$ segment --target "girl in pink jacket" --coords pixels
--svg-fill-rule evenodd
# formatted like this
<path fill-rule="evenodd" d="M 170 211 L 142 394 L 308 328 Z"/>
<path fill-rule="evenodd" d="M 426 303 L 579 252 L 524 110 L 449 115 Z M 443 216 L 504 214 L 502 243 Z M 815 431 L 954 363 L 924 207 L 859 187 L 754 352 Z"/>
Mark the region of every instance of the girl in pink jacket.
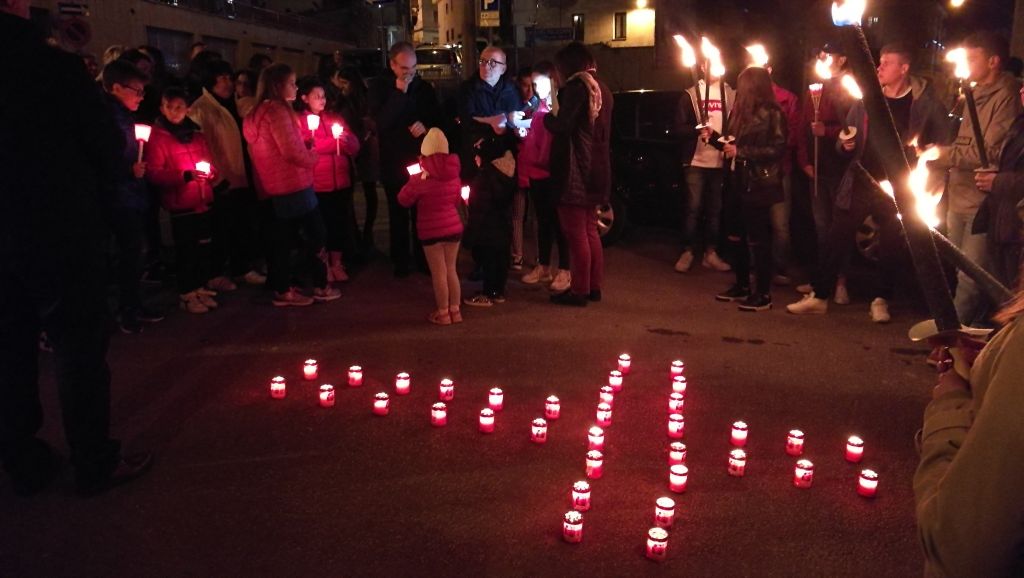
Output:
<path fill-rule="evenodd" d="M 456 266 L 463 226 L 457 207 L 461 200 L 460 164 L 458 155 L 449 154 L 448 142 L 443 132 L 437 128 L 430 128 L 421 146 L 420 168 L 422 172 L 411 176 L 399 193 L 397 200 L 404 207 L 416 207 L 416 223 L 418 237 L 421 241 L 431 273 L 437 309 L 427 317 L 430 322 L 440 325 L 448 325 L 463 321 L 460 310 L 461 288 Z"/>

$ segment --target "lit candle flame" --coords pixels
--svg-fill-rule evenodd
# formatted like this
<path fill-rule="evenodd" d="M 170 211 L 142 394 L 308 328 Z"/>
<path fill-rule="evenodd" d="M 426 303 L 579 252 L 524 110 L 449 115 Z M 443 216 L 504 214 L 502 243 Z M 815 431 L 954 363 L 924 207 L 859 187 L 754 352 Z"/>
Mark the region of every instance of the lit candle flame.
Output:
<path fill-rule="evenodd" d="M 681 57 L 683 66 L 691 68 L 697 65 L 697 57 L 694 49 L 686 40 L 683 36 L 676 34 L 673 38 L 681 50 Z"/>
<path fill-rule="evenodd" d="M 830 79 L 833 75 L 831 70 L 833 63 L 833 55 L 827 55 L 825 59 L 818 59 L 815 64 L 815 74 L 820 78 L 824 80 Z"/>
<path fill-rule="evenodd" d="M 765 48 L 762 44 L 754 44 L 756 45 L 747 46 L 746 51 L 751 55 L 752 61 L 752 66 L 757 67 L 766 67 L 769 61 L 769 56 Z"/>
<path fill-rule="evenodd" d="M 955 68 L 954 73 L 957 78 L 966 79 L 970 77 L 970 72 L 967 60 L 967 53 L 965 48 L 961 47 L 947 51 L 945 60 L 954 64 Z"/>
<path fill-rule="evenodd" d="M 841 5 L 833 1 L 832 8 L 832 18 L 834 25 L 839 26 L 860 25 L 862 20 L 863 13 L 866 7 L 866 0 L 844 0 Z"/>
<path fill-rule="evenodd" d="M 863 94 L 858 84 L 852 75 L 847 74 L 842 77 L 841 84 L 854 99 L 859 100 L 863 99 Z"/>
<path fill-rule="evenodd" d="M 710 75 L 714 77 L 720 77 L 724 76 L 726 71 L 723 63 L 721 59 L 721 54 L 719 49 L 713 45 L 707 37 L 701 37 L 701 49 L 702 53 L 708 60 L 710 64 Z"/>

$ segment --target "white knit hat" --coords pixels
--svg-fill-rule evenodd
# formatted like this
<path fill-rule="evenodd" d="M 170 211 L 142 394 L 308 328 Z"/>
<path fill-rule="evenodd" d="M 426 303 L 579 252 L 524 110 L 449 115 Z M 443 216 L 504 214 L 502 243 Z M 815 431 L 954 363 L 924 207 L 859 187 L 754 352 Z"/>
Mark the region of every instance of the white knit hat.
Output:
<path fill-rule="evenodd" d="M 425 136 L 421 146 L 420 152 L 424 156 L 428 156 L 440 153 L 449 154 L 449 145 L 447 139 L 442 131 L 436 127 L 430 129 Z"/>

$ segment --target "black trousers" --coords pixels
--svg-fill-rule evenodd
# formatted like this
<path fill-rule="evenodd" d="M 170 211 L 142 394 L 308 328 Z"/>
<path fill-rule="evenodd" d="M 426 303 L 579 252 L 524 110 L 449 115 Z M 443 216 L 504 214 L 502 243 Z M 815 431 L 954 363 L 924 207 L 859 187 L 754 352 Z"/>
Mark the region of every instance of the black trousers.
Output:
<path fill-rule="evenodd" d="M 398 203 L 397 196 L 407 180 L 397 181 L 384 181 L 383 184 L 388 205 L 389 225 L 390 251 L 391 259 L 396 271 L 409 271 L 414 264 L 424 271 L 429 271 L 422 248 L 414 229 L 416 216 L 415 209 L 407 209 Z"/>
<path fill-rule="evenodd" d="M 119 288 L 119 311 L 137 311 L 141 306 L 140 278 L 142 274 L 146 241 L 146 215 L 141 211 L 135 209 L 122 207 L 114 209 L 111 221 L 117 252 L 117 280 Z"/>
<path fill-rule="evenodd" d="M 354 206 L 354 188 L 349 188 L 326 193 L 318 193 L 317 196 L 326 231 L 326 246 L 329 251 L 341 251 L 346 258 L 351 258 L 356 252 L 356 226 Z"/>
<path fill-rule="evenodd" d="M 268 264 L 269 274 L 268 283 L 273 290 L 280 293 L 288 290 L 295 278 L 308 277 L 315 288 L 324 288 L 327 284 L 325 238 L 326 234 L 319 206 L 300 216 L 288 218 L 275 217 L 271 225 L 272 247 Z M 298 271 L 292 271 L 291 262 L 291 252 L 297 245 L 299 250 Z"/>
<path fill-rule="evenodd" d="M 365 207 L 366 211 L 363 223 L 363 228 L 360 236 L 361 250 L 366 253 L 373 246 L 374 235 L 373 232 L 377 216 L 379 203 L 377 193 L 376 181 L 363 181 L 362 186 L 365 197 Z"/>
<path fill-rule="evenodd" d="M 492 247 L 485 245 L 472 247 L 472 254 L 475 261 L 482 271 L 483 293 L 489 297 L 504 295 L 507 281 L 510 262 L 510 255 L 507 247 Z"/>
<path fill-rule="evenodd" d="M 212 242 L 211 249 L 211 275 L 218 276 L 226 274 L 236 277 L 241 276 L 253 269 L 257 260 L 266 256 L 262 250 L 259 239 L 261 226 L 260 204 L 254 191 L 248 187 L 228 190 L 217 195 L 211 209 Z"/>
<path fill-rule="evenodd" d="M 72 460 L 81 477 L 102 477 L 113 468 L 119 456 L 120 444 L 109 437 L 110 411 L 110 373 L 106 360 L 109 335 L 109 322 L 106 301 L 106 266 L 103 242 L 84 240 L 39 254 L 0 255 L 0 436 L 0 457 L 6 470 L 15 476 L 32 476 L 50 456 L 49 447 L 35 436 L 43 424 L 43 412 L 39 397 L 38 344 L 41 331 L 46 331 L 51 344 L 64 430 Z"/>
<path fill-rule="evenodd" d="M 172 214 L 170 220 L 175 247 L 176 283 L 179 294 L 189 293 L 204 286 L 210 280 L 211 213 L 207 213 Z"/>
<path fill-rule="evenodd" d="M 530 180 L 530 197 L 534 205 L 537 219 L 538 231 L 538 263 L 543 266 L 549 266 L 552 245 L 557 242 L 558 250 L 558 269 L 569 269 L 569 248 L 559 222 L 557 207 L 557 193 L 554 189 L 552 179 Z"/>
<path fill-rule="evenodd" d="M 736 285 L 745 286 L 750 285 L 751 259 L 752 255 L 755 278 L 755 291 L 760 294 L 769 294 L 773 268 L 771 205 L 753 205 L 744 202 L 734 186 L 726 188 L 724 209 L 725 227 L 728 245 L 732 254 L 732 264 L 736 277 Z"/>

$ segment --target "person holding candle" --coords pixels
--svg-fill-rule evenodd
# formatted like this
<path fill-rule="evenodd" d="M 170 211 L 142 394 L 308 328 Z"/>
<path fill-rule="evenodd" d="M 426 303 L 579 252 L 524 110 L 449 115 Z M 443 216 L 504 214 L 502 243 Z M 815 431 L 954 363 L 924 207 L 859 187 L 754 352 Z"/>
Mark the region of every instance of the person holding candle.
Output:
<path fill-rule="evenodd" d="M 461 322 L 461 288 L 456 266 L 463 226 L 457 207 L 461 201 L 460 163 L 458 155 L 449 153 L 448 141 L 441 130 L 435 127 L 430 129 L 423 141 L 419 163 L 424 170 L 421 174 L 409 180 L 399 193 L 398 202 L 405 207 L 417 206 L 416 226 L 431 272 L 436 308 L 427 318 L 431 323 L 442 325 Z"/>
<path fill-rule="evenodd" d="M 295 106 L 296 111 L 302 116 L 309 114 L 320 117 L 319 126 L 313 131 L 314 149 L 318 154 L 318 161 L 313 171 L 314 185 L 327 233 L 328 265 L 328 282 L 343 282 L 349 279 L 342 260 L 344 255 L 353 256 L 356 250 L 354 206 L 352 180 L 352 159 L 359 153 L 360 141 L 341 116 L 325 111 L 327 102 L 325 87 L 315 76 L 301 79 Z M 333 128 L 336 124 L 341 129 L 336 138 Z"/>
<path fill-rule="evenodd" d="M 324 224 L 313 187 L 313 171 L 319 156 L 313 149 L 313 139 L 307 140 L 290 103 L 296 98 L 297 90 L 294 72 L 287 64 L 268 65 L 261 74 L 256 96 L 259 103 L 254 110 L 244 121 L 243 131 L 250 148 L 257 191 L 271 200 L 274 215 L 271 226 L 272 244 L 269 265 L 269 282 L 274 292 L 273 304 L 278 307 L 311 305 L 315 301 L 326 302 L 340 298 L 340 292 L 327 284 L 327 273 Z M 305 271 L 311 276 L 314 288 L 311 299 L 292 286 L 291 248 L 301 232 L 304 245 L 301 249 Z"/>
<path fill-rule="evenodd" d="M 986 245 L 988 225 L 983 217 L 976 220 L 980 208 L 988 193 L 980 189 L 975 181 L 975 171 L 982 168 L 978 146 L 984 146 L 987 158 L 992 162 L 998 159 L 1013 121 L 1022 110 L 1018 93 L 1021 83 L 1002 69 L 1008 58 L 1008 42 L 994 33 L 979 32 L 969 36 L 964 42 L 970 74 L 968 82 L 977 84 L 972 89 L 977 111 L 977 120 L 984 143 L 975 142 L 975 119 L 970 115 L 965 115 L 948 156 L 941 159 L 939 163 L 949 167 L 947 197 L 949 201 L 946 225 L 948 238 L 974 262 L 987 269 L 991 266 Z M 961 322 L 966 325 L 983 324 L 990 307 L 977 285 L 964 272 L 958 272 L 954 302 Z"/>
<path fill-rule="evenodd" d="M 1024 476 L 1024 430 L 1020 416 L 1024 402 L 1021 378 L 1024 373 L 1024 288 L 1023 284 L 1013 301 L 995 317 L 996 322 L 1004 325 L 979 352 L 980 344 L 961 336 L 957 344 L 961 359 L 971 365 L 966 379 L 952 369 L 954 365 L 947 355 L 939 364 L 938 383 L 932 393 L 932 400 L 925 409 L 922 430 L 917 434 L 921 458 L 914 480 L 918 530 L 926 561 L 926 576 L 1018 576 L 1024 573 L 1024 556 L 1021 549 L 1024 533 L 1020 518 L 1021 506 L 1020 484 Z"/>
<path fill-rule="evenodd" d="M 169 212 L 175 249 L 176 279 L 181 309 L 199 315 L 219 306 L 213 298 L 217 293 L 205 287 L 210 278 L 210 254 L 211 232 L 210 206 L 213 201 L 213 192 L 210 181 L 217 176 L 213 170 L 203 171 L 198 163 L 209 163 L 211 154 L 203 134 L 196 123 L 186 116 L 188 111 L 187 96 L 182 88 L 172 87 L 165 90 L 161 100 L 161 115 L 157 120 L 149 143 L 145 151 L 148 181 L 160 193 L 162 207 Z"/>

